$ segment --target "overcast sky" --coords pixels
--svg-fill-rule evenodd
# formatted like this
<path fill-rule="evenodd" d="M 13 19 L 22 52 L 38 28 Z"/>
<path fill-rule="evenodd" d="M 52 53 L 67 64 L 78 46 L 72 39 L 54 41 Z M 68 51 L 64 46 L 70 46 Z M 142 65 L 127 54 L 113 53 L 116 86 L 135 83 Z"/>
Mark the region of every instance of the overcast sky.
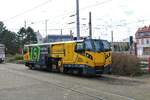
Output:
<path fill-rule="evenodd" d="M 144 26 L 145 25 L 149 25 L 150 21 L 150 5 L 149 7 L 150 1 L 148 0 L 79 0 L 80 4 L 80 20 L 81 36 L 87 36 L 88 34 L 88 14 L 91 10 L 92 14 L 93 39 L 94 38 L 99 38 L 111 40 L 111 36 L 110 33 L 112 29 L 114 32 L 114 39 L 115 41 L 119 41 L 129 37 L 130 35 L 134 35 L 138 27 Z M 76 24 L 68 24 L 68 23 L 76 21 L 75 17 L 68 17 L 71 15 L 75 14 L 76 6 L 76 0 L 1 0 L 0 7 L 0 20 L 4 22 L 5 25 L 9 30 L 17 32 L 19 28 L 24 26 L 24 21 L 26 21 L 26 25 L 32 27 L 35 31 L 39 30 L 42 35 L 45 36 L 45 20 L 48 20 L 48 34 L 60 34 L 60 29 L 64 30 L 63 31 L 63 34 L 69 34 L 70 30 L 73 30 L 74 34 L 75 37 L 76 35 Z"/>

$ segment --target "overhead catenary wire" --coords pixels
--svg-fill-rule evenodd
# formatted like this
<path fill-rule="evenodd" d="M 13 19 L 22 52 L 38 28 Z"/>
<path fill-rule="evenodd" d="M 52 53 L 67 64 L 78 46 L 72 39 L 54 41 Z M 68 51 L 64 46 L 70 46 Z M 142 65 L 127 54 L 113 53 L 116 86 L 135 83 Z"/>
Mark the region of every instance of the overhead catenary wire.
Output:
<path fill-rule="evenodd" d="M 19 17 L 19 16 L 21 16 L 29 12 L 32 11 L 35 9 L 39 8 L 40 7 L 46 4 L 50 1 L 52 1 L 52 0 L 49 0 L 39 5 L 34 7 L 28 10 L 27 10 L 25 12 L 23 12 L 4 21 L 8 21 L 12 19 Z M 113 0 L 106 0 L 101 2 L 98 2 L 92 5 L 87 6 L 80 9 L 80 10 L 85 10 L 85 9 L 92 8 L 92 7 L 95 7 L 109 2 Z M 56 15 L 54 18 L 56 18 L 56 17 L 61 17 L 73 13 L 73 11 L 71 11 L 64 14 Z M 30 24 L 36 24 L 42 22 L 45 20 L 44 18 L 43 20 L 37 22 L 34 22 Z M 50 18 L 46 20 L 49 20 Z M 53 30 L 53 29 L 50 29 L 50 30 Z M 52 23 L 52 22 L 49 22 Z M 48 29 L 49 30 L 49 29 Z M 55 29 L 54 30 L 55 30 Z"/>
<path fill-rule="evenodd" d="M 47 1 L 40 4 L 34 7 L 27 10 L 12 17 L 8 18 L 2 21 L 5 21 L 3 22 L 9 21 L 13 19 L 17 18 L 24 15 L 25 14 L 30 12 L 36 9 L 41 7 L 42 6 L 46 5 L 47 4 L 51 1 L 53 0 L 47 0 Z M 95 3 L 96 4 L 85 6 L 87 7 L 80 8 L 80 10 L 84 10 L 89 8 L 92 7 L 101 5 L 106 3 L 110 1 L 113 1 L 111 0 L 104 0 L 106 1 Z M 76 11 L 68 11 L 70 12 L 66 12 L 65 14 L 60 14 L 53 17 L 54 19 L 55 17 L 55 19 L 59 17 L 63 17 L 70 14 L 72 14 Z M 29 26 L 33 24 L 35 25 L 35 24 L 39 23 L 44 22 L 45 19 L 35 22 L 33 22 L 28 25 Z M 49 21 L 49 23 L 53 23 L 55 21 Z M 62 28 L 65 29 L 73 29 L 71 28 Z M 47 18 L 47 20 L 50 20 L 52 18 Z M 48 29 L 49 31 L 54 29 Z"/>
<path fill-rule="evenodd" d="M 96 2 L 95 4 L 84 7 L 79 10 L 84 10 L 90 8 L 98 6 L 111 2 L 113 0 L 107 0 L 100 2 Z"/>
<path fill-rule="evenodd" d="M 16 18 L 21 16 L 34 10 L 38 8 L 47 4 L 53 0 L 48 0 L 38 5 L 23 12 L 9 18 L 3 20 L 3 22 L 9 21 Z M 113 0 L 106 0 L 102 2 L 98 2 L 92 5 L 89 5 L 85 7 L 81 8 L 80 9 L 80 10 L 84 10 L 92 7 L 101 5 L 109 2 Z M 63 14 L 61 14 L 54 16 L 54 18 L 61 17 L 62 17 L 69 14 L 75 13 L 75 11 L 70 11 L 68 12 L 67 12 Z M 48 21 L 50 19 L 49 17 Z M 44 18 L 43 20 L 45 20 Z"/>
<path fill-rule="evenodd" d="M 104 0 L 106 1 L 98 2 L 97 2 L 94 4 L 86 6 L 87 7 L 80 8 L 80 11 L 83 10 L 93 7 L 101 5 L 112 1 L 113 0 Z M 77 14 L 73 14 L 75 11 L 73 12 L 74 11 L 70 11 L 63 14 L 60 14 L 53 17 L 54 19 L 55 17 L 55 19 L 59 17 L 63 17 L 67 15 L 71 14 L 73 15 L 68 16 L 70 17 L 70 16 L 73 17 Z M 34 24 L 37 24 L 42 22 L 46 19 L 42 20 L 37 22 L 34 22 Z M 53 23 L 55 21 L 51 21 L 48 23 Z M 50 20 L 52 18 L 48 18 L 47 20 Z M 73 23 L 75 23 L 74 21 Z M 31 24 L 30 23 L 30 25 L 31 25 Z"/>
<path fill-rule="evenodd" d="M 90 8 L 102 5 L 103 4 L 107 3 L 113 0 L 106 0 L 102 2 L 98 2 L 94 4 L 90 5 L 87 6 L 79 9 L 80 11 Z M 68 11 L 70 12 L 66 12 L 66 13 L 54 16 L 54 18 L 61 17 L 65 16 L 66 15 L 71 14 L 73 15 L 69 15 L 69 17 L 74 17 L 76 14 L 72 14 L 76 12 L 74 11 Z"/>
<path fill-rule="evenodd" d="M 34 8 L 31 8 L 23 12 L 11 17 L 4 20 L 2 21 L 4 22 L 14 19 L 23 15 L 34 10 L 47 4 L 53 0 L 48 0 L 38 5 L 33 7 Z"/>

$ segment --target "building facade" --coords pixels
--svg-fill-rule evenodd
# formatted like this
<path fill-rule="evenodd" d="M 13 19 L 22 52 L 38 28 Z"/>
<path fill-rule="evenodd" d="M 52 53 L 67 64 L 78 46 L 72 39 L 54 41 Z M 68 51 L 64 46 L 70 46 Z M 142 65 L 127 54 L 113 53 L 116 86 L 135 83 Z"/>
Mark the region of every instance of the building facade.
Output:
<path fill-rule="evenodd" d="M 36 33 L 38 43 L 43 43 L 43 38 L 40 32 L 39 31 L 37 32 Z"/>
<path fill-rule="evenodd" d="M 130 47 L 129 46 L 129 42 L 113 42 L 112 46 L 114 46 L 112 48 L 114 52 L 128 52 Z"/>
<path fill-rule="evenodd" d="M 150 55 L 150 26 L 147 27 L 146 25 L 145 27 L 139 28 L 136 33 L 135 35 L 137 46 L 137 56 L 142 57 L 149 57 Z"/>

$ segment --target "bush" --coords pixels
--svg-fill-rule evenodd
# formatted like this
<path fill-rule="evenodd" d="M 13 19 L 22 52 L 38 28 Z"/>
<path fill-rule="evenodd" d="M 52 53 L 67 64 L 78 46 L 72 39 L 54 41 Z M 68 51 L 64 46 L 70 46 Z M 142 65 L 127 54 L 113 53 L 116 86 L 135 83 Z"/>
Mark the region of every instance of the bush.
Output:
<path fill-rule="evenodd" d="M 140 67 L 139 64 L 139 60 L 136 56 L 123 53 L 113 53 L 112 56 L 112 61 L 113 59 L 112 63 L 113 61 L 112 66 L 112 74 L 127 76 L 134 76 L 141 75 L 142 72 Z"/>
<path fill-rule="evenodd" d="M 15 60 L 23 60 L 23 55 L 16 54 L 14 57 Z"/>
<path fill-rule="evenodd" d="M 7 57 L 7 61 L 5 62 L 12 62 L 10 63 L 14 62 L 12 63 L 18 63 L 18 61 L 22 61 L 23 60 L 23 56 L 19 54 L 14 55 L 8 56 Z"/>

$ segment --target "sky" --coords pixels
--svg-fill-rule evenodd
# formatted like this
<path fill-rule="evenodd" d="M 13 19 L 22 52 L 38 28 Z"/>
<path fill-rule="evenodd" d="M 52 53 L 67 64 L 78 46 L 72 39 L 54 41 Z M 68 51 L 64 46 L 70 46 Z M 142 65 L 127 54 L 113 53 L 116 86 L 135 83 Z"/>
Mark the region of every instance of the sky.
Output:
<path fill-rule="evenodd" d="M 111 41 L 111 32 L 113 29 L 114 37 L 114 41 L 121 41 L 128 38 L 130 35 L 134 36 L 138 28 L 146 25 L 150 26 L 150 5 L 149 7 L 150 1 L 148 0 L 79 0 L 80 16 L 80 35 L 83 36 L 88 36 L 88 24 L 89 12 L 93 13 L 92 14 L 92 30 L 93 38 L 97 38 L 106 39 L 110 41 Z M 3 21 L 6 27 L 10 30 L 16 32 L 22 27 L 24 27 L 26 21 L 26 27 L 30 26 L 36 31 L 40 30 L 38 31 L 42 34 L 43 38 L 46 34 L 46 19 L 47 21 L 47 34 L 61 34 L 61 28 L 63 34 L 70 34 L 70 30 L 72 30 L 74 36 L 76 36 L 76 16 L 69 17 L 76 14 L 76 0 L 1 0 L 0 7 L 0 21 Z M 70 24 L 68 23 L 73 23 L 74 24 Z"/>

